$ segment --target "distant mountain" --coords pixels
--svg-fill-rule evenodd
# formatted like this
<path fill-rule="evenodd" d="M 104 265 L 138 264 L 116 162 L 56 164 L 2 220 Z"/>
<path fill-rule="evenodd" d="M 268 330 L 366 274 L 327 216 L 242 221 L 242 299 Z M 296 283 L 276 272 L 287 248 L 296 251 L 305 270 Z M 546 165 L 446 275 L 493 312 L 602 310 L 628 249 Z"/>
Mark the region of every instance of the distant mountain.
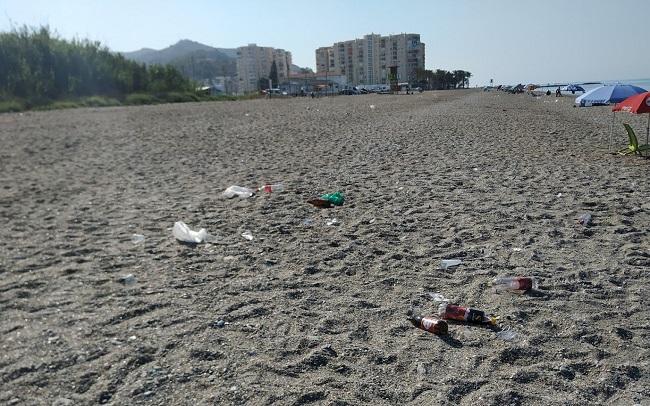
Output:
<path fill-rule="evenodd" d="M 180 70 L 185 76 L 198 81 L 215 77 L 216 76 L 234 76 L 236 73 L 236 49 L 222 48 L 215 48 L 190 40 L 182 40 L 177 43 L 161 50 L 154 50 L 149 48 L 145 48 L 131 52 L 122 52 L 122 55 L 128 59 L 147 64 L 169 64 L 174 66 Z"/>
<path fill-rule="evenodd" d="M 202 44 L 198 42 L 184 39 L 166 48 L 159 50 L 145 48 L 131 52 L 122 52 L 122 56 L 140 63 L 151 64 L 171 64 L 181 71 L 187 77 L 199 81 L 217 76 L 235 76 L 236 70 L 237 48 L 217 48 Z M 292 73 L 300 73 L 302 67 L 292 64 L 290 69 Z"/>

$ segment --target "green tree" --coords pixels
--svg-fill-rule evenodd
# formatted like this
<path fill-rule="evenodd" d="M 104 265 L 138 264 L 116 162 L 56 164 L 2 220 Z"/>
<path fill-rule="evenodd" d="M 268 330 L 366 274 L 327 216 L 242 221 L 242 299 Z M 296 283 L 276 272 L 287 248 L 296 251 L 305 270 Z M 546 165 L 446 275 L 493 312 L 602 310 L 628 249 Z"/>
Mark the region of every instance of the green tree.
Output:
<path fill-rule="evenodd" d="M 177 70 L 170 66 L 153 66 L 148 68 L 135 62 L 126 60 L 122 55 L 113 53 L 99 43 L 86 40 L 63 40 L 52 34 L 48 27 L 32 28 L 26 26 L 7 32 L 0 33 L 0 100 L 22 98 L 31 105 L 44 104 L 51 100 L 98 95 L 114 97 L 122 97 L 135 92 L 188 92 L 194 90 L 194 83 L 187 79 Z"/>

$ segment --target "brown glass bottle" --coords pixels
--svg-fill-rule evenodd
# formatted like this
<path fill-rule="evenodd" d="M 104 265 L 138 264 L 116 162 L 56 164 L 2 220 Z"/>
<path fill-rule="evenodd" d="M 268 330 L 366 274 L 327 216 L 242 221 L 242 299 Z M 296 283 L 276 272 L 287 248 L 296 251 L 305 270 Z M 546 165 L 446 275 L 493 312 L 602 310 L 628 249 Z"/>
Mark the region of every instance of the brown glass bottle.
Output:
<path fill-rule="evenodd" d="M 421 329 L 432 333 L 438 335 L 443 335 L 447 334 L 448 330 L 448 324 L 446 321 L 442 320 L 432 317 L 424 317 L 417 315 L 411 315 L 409 319 L 413 325 Z"/>

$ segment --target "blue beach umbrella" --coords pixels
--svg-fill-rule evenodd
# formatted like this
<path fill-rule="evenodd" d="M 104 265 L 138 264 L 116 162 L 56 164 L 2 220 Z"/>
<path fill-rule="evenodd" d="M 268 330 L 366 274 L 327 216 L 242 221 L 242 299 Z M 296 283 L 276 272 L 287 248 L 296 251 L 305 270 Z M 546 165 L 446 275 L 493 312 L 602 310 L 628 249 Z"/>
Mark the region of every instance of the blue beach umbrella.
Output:
<path fill-rule="evenodd" d="M 637 86 L 617 84 L 615 85 L 604 85 L 587 92 L 576 98 L 575 103 L 581 107 L 585 107 L 603 105 L 607 105 L 611 103 L 617 103 L 637 94 L 645 92 L 646 90 Z"/>

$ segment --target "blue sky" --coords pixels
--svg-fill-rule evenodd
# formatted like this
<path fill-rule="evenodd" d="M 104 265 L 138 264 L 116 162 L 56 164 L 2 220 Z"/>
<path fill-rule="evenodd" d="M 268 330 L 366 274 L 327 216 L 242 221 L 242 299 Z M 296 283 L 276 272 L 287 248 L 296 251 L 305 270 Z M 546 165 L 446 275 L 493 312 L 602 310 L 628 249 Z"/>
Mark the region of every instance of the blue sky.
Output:
<path fill-rule="evenodd" d="M 498 83 L 631 79 L 650 78 L 650 24 L 650 0 L 433 0 L 429 1 L 333 0 L 322 1 L 258 0 L 217 1 L 199 0 L 174 1 L 170 0 L 0 0 L 0 30 L 8 30 L 13 25 L 48 25 L 66 39 L 75 36 L 98 40 L 116 51 L 130 51 L 145 47 L 161 49 L 183 39 L 190 39 L 217 47 L 235 47 L 251 43 L 282 48 L 292 52 L 295 64 L 314 68 L 315 62 L 314 49 L 342 40 L 357 38 L 372 32 L 384 35 L 405 32 L 419 33 L 426 46 L 426 68 L 463 69 L 473 73 L 472 83 L 481 85 L 493 78 Z"/>

